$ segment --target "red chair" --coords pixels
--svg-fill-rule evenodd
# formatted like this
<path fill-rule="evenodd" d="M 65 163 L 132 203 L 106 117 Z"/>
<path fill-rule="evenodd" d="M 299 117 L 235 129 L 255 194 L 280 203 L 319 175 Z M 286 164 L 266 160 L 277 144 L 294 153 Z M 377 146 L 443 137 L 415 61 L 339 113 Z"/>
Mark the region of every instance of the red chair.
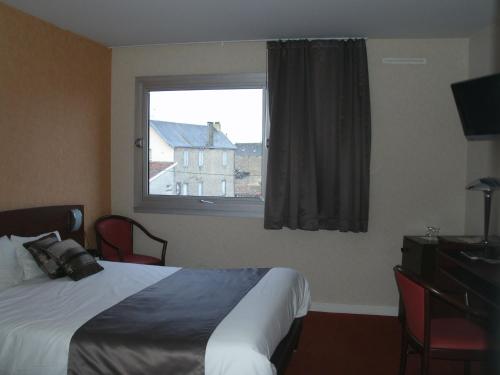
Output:
<path fill-rule="evenodd" d="M 409 346 L 421 355 L 421 375 L 429 374 L 430 359 L 440 359 L 464 361 L 464 374 L 470 374 L 470 361 L 486 361 L 490 353 L 487 333 L 482 327 L 468 319 L 458 317 L 448 318 L 431 318 L 431 297 L 434 297 L 473 317 L 480 319 L 485 319 L 486 315 L 473 310 L 430 286 L 404 270 L 399 266 L 395 266 L 394 270 L 400 296 L 403 302 L 404 311 L 400 369 L 399 374 L 404 375 L 406 370 L 406 363 Z"/>
<path fill-rule="evenodd" d="M 127 217 L 116 215 L 108 215 L 98 219 L 95 223 L 96 241 L 98 253 L 102 259 L 110 261 L 118 261 L 122 262 L 143 264 L 150 265 L 165 265 L 165 255 L 168 242 L 153 235 L 148 231 L 139 223 Z M 133 248 L 133 228 L 135 226 L 150 238 L 162 244 L 162 252 L 161 259 L 151 256 L 135 254 Z"/>

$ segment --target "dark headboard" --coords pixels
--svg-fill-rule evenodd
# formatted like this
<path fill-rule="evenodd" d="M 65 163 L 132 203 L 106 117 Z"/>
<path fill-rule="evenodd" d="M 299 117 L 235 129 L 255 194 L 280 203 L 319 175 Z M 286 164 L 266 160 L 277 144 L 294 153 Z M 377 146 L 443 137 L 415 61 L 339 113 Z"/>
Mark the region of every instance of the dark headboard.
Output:
<path fill-rule="evenodd" d="M 7 211 L 0 212 L 0 236 L 8 235 L 29 236 L 34 236 L 39 234 L 58 230 L 62 239 L 66 239 L 70 238 L 85 246 L 84 239 L 84 228 L 83 215 L 84 209 L 83 205 L 65 205 L 63 206 L 56 206 L 40 207 Z M 82 214 L 82 224 L 77 231 L 71 233 L 71 215 L 70 213 L 72 209 L 79 209 Z"/>

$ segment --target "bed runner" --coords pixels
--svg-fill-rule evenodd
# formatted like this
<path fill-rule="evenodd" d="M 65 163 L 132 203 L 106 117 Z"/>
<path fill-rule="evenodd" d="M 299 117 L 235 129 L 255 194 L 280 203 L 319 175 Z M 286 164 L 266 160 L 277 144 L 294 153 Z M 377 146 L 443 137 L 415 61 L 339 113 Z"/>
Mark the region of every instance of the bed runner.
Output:
<path fill-rule="evenodd" d="M 236 305 L 259 281 L 270 269 L 247 268 L 249 269 L 182 269 L 120 302 L 97 315 L 79 328 L 71 338 L 68 363 L 68 374 L 204 374 L 204 361 L 206 345 L 210 336 L 217 326 Z"/>

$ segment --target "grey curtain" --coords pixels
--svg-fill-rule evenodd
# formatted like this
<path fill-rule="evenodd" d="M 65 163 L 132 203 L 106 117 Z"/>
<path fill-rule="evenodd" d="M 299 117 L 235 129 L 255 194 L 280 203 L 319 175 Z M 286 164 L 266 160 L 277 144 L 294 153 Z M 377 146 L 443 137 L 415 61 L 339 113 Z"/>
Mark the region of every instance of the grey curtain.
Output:
<path fill-rule="evenodd" d="M 328 40 L 268 42 L 268 78 L 269 106 L 271 127 L 268 160 L 264 227 L 268 229 L 279 229 L 284 226 L 294 229 L 314 230 L 323 229 L 357 232 L 366 232 L 368 228 L 371 129 L 369 86 L 365 40 Z"/>

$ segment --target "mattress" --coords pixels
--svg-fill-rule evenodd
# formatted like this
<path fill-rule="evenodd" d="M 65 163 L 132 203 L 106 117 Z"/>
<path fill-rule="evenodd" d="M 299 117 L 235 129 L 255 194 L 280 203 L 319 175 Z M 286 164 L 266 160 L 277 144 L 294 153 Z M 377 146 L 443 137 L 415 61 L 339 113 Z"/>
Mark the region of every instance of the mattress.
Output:
<path fill-rule="evenodd" d="M 68 356 L 71 337 L 80 326 L 98 314 L 126 298 L 178 271 L 176 267 L 161 267 L 100 261 L 104 271 L 76 282 L 66 278 L 51 280 L 45 277 L 37 278 L 0 292 L 0 374 L 33 375 L 61 375 L 67 372 Z M 277 372 L 269 359 L 279 343 L 286 335 L 294 319 L 306 315 L 310 304 L 310 294 L 307 280 L 295 270 L 284 268 L 272 268 L 245 296 L 221 322 L 210 336 L 205 353 L 205 373 L 209 375 L 272 375 Z"/>

